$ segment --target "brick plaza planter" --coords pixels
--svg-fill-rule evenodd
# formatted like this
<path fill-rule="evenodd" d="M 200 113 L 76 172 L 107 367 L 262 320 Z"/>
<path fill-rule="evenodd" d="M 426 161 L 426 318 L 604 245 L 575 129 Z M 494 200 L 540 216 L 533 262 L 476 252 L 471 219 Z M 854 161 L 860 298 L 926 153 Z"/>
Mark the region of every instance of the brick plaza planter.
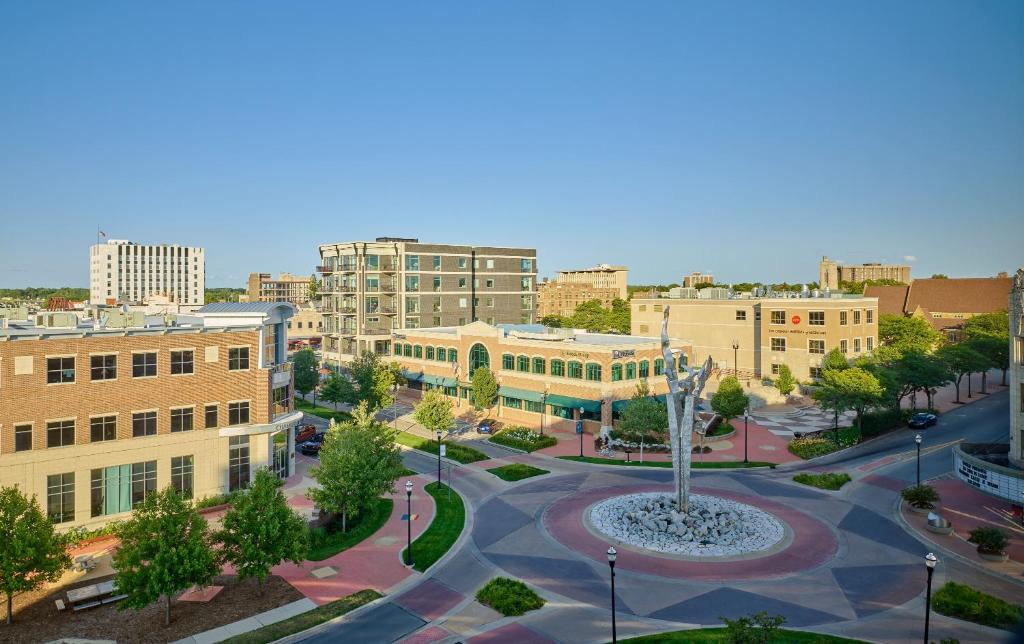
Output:
<path fill-rule="evenodd" d="M 928 508 L 919 508 L 913 505 L 908 503 L 909 508 L 911 512 L 920 515 L 926 516 L 931 513 L 936 509 L 934 507 Z"/>
<path fill-rule="evenodd" d="M 1001 553 L 990 553 L 979 551 L 978 550 L 978 554 L 980 558 L 986 561 L 996 562 L 1001 563 L 1008 561 L 1008 553 L 1005 552 Z"/>
<path fill-rule="evenodd" d="M 930 532 L 942 535 L 948 535 L 952 534 L 954 530 L 952 524 L 944 526 L 934 526 L 929 523 L 926 523 L 925 528 Z"/>

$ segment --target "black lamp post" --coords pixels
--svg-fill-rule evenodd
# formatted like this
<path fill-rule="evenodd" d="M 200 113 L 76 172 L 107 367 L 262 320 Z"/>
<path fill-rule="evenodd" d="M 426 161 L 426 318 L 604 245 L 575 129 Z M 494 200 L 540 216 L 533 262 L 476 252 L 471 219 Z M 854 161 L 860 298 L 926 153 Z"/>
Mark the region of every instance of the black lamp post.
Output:
<path fill-rule="evenodd" d="M 612 637 L 613 643 L 617 642 L 616 617 L 615 600 L 615 574 L 614 570 L 617 553 L 614 547 L 610 546 L 607 551 L 607 557 L 610 568 L 611 594 Z"/>
<path fill-rule="evenodd" d="M 939 562 L 933 553 L 928 553 L 925 558 L 927 569 L 926 613 L 925 618 L 924 643 L 929 644 L 930 603 L 932 580 L 935 566 Z"/>
<path fill-rule="evenodd" d="M 411 498 L 413 487 L 412 481 L 407 481 L 405 486 L 407 495 L 407 520 L 408 543 L 407 547 L 405 564 L 408 566 L 413 566 L 413 561 L 411 547 L 411 523 L 412 519 L 411 506 Z"/>
<path fill-rule="evenodd" d="M 437 430 L 438 456 L 437 465 L 438 469 L 437 484 L 438 492 L 441 488 L 441 462 L 442 432 L 441 430 Z"/>
<path fill-rule="evenodd" d="M 749 410 L 745 408 L 744 413 L 744 464 L 748 464 L 748 430 Z"/>
<path fill-rule="evenodd" d="M 916 446 L 917 453 L 916 466 L 916 481 L 917 487 L 921 485 L 920 467 L 921 445 L 923 440 L 921 435 L 917 434 L 914 439 Z"/>
<path fill-rule="evenodd" d="M 580 440 L 580 456 L 581 460 L 584 456 L 583 447 L 583 418 L 584 408 L 580 406 L 579 411 L 579 416 L 578 420 Z"/>
<path fill-rule="evenodd" d="M 732 343 L 732 347 L 734 350 L 734 376 L 738 377 L 738 366 L 737 362 L 738 358 L 738 352 L 739 344 L 738 340 L 733 339 Z"/>

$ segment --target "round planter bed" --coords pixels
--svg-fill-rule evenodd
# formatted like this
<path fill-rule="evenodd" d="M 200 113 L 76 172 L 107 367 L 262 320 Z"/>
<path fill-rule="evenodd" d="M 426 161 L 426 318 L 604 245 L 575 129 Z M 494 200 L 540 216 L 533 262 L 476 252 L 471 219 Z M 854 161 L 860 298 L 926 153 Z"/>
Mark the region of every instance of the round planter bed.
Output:
<path fill-rule="evenodd" d="M 718 435 L 713 436 L 705 435 L 704 442 L 713 442 L 733 438 L 737 433 L 735 427 L 731 431 Z"/>
<path fill-rule="evenodd" d="M 913 513 L 926 516 L 934 511 L 935 509 L 934 507 L 928 508 L 919 508 L 911 504 L 908 504 L 909 509 Z"/>
<path fill-rule="evenodd" d="M 981 551 L 977 551 L 980 558 L 986 561 L 997 562 L 1002 563 L 1008 561 L 1008 553 L 1005 552 L 1001 553 L 990 553 Z"/>
<path fill-rule="evenodd" d="M 935 526 L 929 523 L 927 523 L 925 527 L 930 532 L 942 535 L 948 535 L 952 534 L 954 530 L 951 524 L 944 526 Z"/>

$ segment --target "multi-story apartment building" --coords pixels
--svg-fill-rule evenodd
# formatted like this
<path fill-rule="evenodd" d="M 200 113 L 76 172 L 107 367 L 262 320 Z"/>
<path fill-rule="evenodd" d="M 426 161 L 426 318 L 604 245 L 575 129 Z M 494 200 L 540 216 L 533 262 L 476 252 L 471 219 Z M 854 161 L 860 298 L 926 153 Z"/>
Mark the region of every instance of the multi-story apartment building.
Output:
<path fill-rule="evenodd" d="M 281 273 L 277 279 L 273 279 L 270 273 L 250 273 L 247 282 L 247 297 L 249 302 L 288 302 L 300 306 L 310 303 L 310 277 L 295 276 L 288 273 Z"/>
<path fill-rule="evenodd" d="M 795 377 L 802 380 L 819 377 L 822 358 L 833 349 L 838 349 L 851 360 L 874 349 L 878 344 L 878 301 L 874 297 L 783 297 L 704 299 L 644 298 L 631 300 L 631 332 L 636 335 L 659 334 L 665 308 L 670 307 L 668 333 L 692 346 L 695 363 L 701 363 L 710 356 L 718 367 L 726 373 L 736 368 L 741 376 L 756 377 L 777 375 L 781 364 L 787 364 Z"/>
<path fill-rule="evenodd" d="M 294 468 L 292 428 L 302 417 L 292 409 L 293 374 L 286 358 L 285 325 L 293 310 L 289 304 L 216 303 L 176 320 L 146 317 L 142 313 L 102 312 L 99 320 L 80 322 L 74 312 L 40 313 L 31 321 L 9 321 L 0 326 L 0 486 L 15 485 L 38 498 L 58 527 L 97 526 L 121 517 L 152 491 L 171 485 L 196 499 L 247 486 L 254 468 L 265 466 L 286 477 Z"/>
<path fill-rule="evenodd" d="M 532 323 L 536 318 L 537 270 L 535 249 L 421 243 L 415 239 L 381 237 L 372 242 L 344 242 L 320 245 L 321 264 L 317 270 L 324 275 L 321 290 L 321 309 L 324 316 L 322 349 L 324 362 L 335 365 L 348 362 L 365 351 L 389 354 L 393 329 L 463 325 L 478 320 L 492 324 L 511 323 Z"/>
<path fill-rule="evenodd" d="M 880 263 L 870 263 L 850 265 L 842 265 L 824 255 L 819 265 L 819 288 L 835 290 L 839 288 L 840 282 L 860 282 L 871 280 L 887 279 L 909 284 L 911 269 L 909 265 L 884 265 Z"/>
<path fill-rule="evenodd" d="M 555 315 L 565 317 L 572 316 L 579 305 L 592 300 L 599 300 L 604 308 L 610 309 L 614 300 L 619 298 L 619 289 L 615 287 L 596 287 L 586 283 L 567 283 L 544 280 L 538 287 L 537 319 L 541 319 L 547 316 Z"/>
<path fill-rule="evenodd" d="M 695 288 L 699 285 L 706 284 L 714 284 L 714 276 L 710 274 L 705 274 L 698 272 L 694 272 L 683 277 L 683 288 Z"/>
<path fill-rule="evenodd" d="M 90 302 L 94 304 L 141 303 L 150 296 L 161 295 L 180 305 L 201 306 L 205 300 L 205 256 L 203 248 L 163 244 L 155 245 L 136 244 L 127 240 L 109 240 L 104 244 L 96 244 L 90 247 Z"/>
<path fill-rule="evenodd" d="M 612 288 L 616 290 L 616 297 L 624 300 L 628 299 L 628 268 L 623 266 L 613 266 L 606 264 L 601 264 L 594 267 L 584 269 L 560 271 L 556 276 L 555 282 L 566 284 L 584 284 L 596 288 Z"/>
<path fill-rule="evenodd" d="M 1013 279 L 1012 288 L 1009 295 L 1009 330 L 1010 353 L 1009 368 L 1010 406 L 1010 441 L 1009 460 L 1018 468 L 1024 469 L 1024 268 L 1018 270 Z"/>
<path fill-rule="evenodd" d="M 576 418 L 591 421 L 586 429 L 593 434 L 601 427 L 611 428 L 613 419 L 628 403 L 641 380 L 647 380 L 651 394 L 663 396 L 669 387 L 663 375 L 665 365 L 659 338 L 579 332 L 571 329 L 546 329 L 539 325 L 504 325 L 497 327 L 480 322 L 458 327 L 400 330 L 393 333 L 394 354 L 390 359 L 400 364 L 412 388 L 422 390 L 435 388 L 467 405 L 472 393 L 471 373 L 484 366 L 494 373 L 500 386 L 496 415 L 511 422 L 537 427 L 573 429 Z M 673 356 L 680 366 L 686 366 L 693 359 L 690 347 L 672 340 Z"/>

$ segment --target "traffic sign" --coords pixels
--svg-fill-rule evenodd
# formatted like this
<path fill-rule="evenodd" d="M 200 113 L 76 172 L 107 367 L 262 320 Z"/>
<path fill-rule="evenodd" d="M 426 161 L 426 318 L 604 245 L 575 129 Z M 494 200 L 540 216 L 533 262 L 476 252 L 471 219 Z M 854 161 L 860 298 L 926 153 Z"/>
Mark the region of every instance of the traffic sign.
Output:
<path fill-rule="evenodd" d="M 583 421 L 581 420 L 577 420 L 576 422 L 575 433 L 578 434 L 582 434 L 583 432 Z"/>

